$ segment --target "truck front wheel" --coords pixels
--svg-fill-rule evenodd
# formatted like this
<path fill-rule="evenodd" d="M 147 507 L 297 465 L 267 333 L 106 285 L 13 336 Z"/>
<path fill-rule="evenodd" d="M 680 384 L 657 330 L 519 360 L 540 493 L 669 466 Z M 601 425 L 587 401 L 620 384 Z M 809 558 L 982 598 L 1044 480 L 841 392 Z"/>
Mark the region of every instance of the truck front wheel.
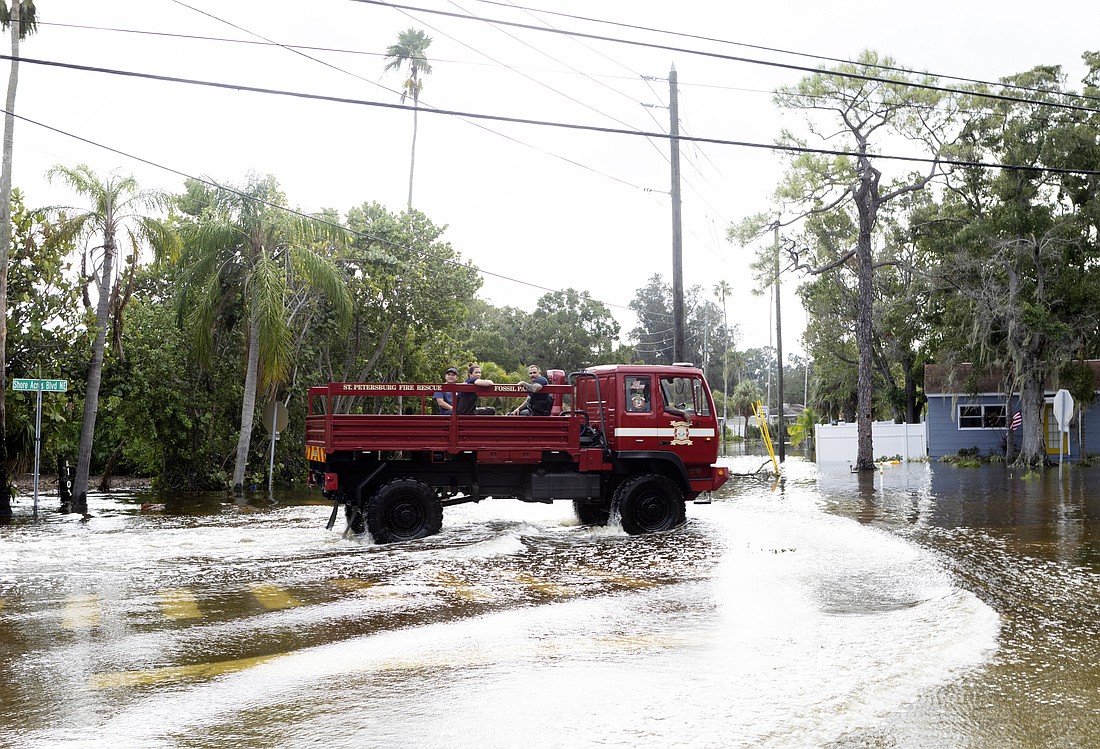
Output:
<path fill-rule="evenodd" d="M 396 479 L 380 487 L 367 503 L 365 509 L 366 525 L 376 543 L 391 543 L 422 538 L 438 533 L 442 525 L 442 507 L 433 490 L 421 482 L 411 479 Z"/>
<path fill-rule="evenodd" d="M 666 477 L 655 474 L 645 474 L 630 479 L 618 485 L 613 497 L 613 505 L 618 511 L 623 529 L 631 535 L 643 534 L 669 530 L 683 523 L 687 519 L 683 493 L 675 483 Z"/>

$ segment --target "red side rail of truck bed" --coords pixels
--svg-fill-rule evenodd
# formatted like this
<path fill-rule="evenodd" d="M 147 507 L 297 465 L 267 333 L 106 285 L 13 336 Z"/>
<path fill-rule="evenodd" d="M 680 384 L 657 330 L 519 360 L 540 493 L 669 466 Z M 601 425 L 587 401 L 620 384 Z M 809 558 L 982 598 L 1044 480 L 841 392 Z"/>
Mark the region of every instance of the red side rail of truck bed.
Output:
<path fill-rule="evenodd" d="M 582 414 L 567 414 L 556 416 L 454 415 L 432 415 L 430 405 L 431 394 L 438 391 L 476 392 L 483 398 L 500 396 L 524 398 L 528 392 L 517 385 L 497 385 L 490 387 L 455 384 L 330 383 L 326 386 L 310 387 L 305 439 L 308 455 L 312 448 L 320 448 L 324 453 L 313 453 L 313 459 L 324 460 L 324 454 L 341 451 L 416 450 L 455 453 L 476 450 L 485 461 L 538 461 L 544 451 L 567 451 L 575 456 L 579 453 Z M 420 400 L 416 414 L 333 413 L 333 399 L 344 396 L 398 396 Z M 544 389 L 550 394 L 572 394 L 572 386 L 552 385 Z"/>

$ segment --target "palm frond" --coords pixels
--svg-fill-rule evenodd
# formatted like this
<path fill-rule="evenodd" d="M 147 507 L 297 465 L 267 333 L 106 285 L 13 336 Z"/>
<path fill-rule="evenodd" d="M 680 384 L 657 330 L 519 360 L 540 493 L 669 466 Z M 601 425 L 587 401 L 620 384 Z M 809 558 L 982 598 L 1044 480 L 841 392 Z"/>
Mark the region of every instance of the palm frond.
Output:
<path fill-rule="evenodd" d="M 259 327 L 260 357 L 264 374 L 264 386 L 283 381 L 289 369 L 289 354 L 293 339 L 286 323 L 285 302 L 287 292 L 286 275 L 280 265 L 265 254 L 261 256 L 254 266 L 246 287 L 246 296 L 250 301 L 252 311 L 251 324 Z"/>
<path fill-rule="evenodd" d="M 350 321 L 352 313 L 351 297 L 347 287 L 345 274 L 331 261 L 318 253 L 306 248 L 296 248 L 290 253 L 295 270 L 309 286 L 319 292 L 332 307 L 340 324 L 345 325 Z"/>

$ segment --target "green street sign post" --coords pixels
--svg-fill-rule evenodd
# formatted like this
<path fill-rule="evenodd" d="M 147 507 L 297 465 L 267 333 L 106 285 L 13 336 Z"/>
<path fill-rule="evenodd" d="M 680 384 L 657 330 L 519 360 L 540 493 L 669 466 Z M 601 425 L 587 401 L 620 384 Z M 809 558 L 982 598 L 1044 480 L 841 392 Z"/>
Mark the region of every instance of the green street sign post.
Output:
<path fill-rule="evenodd" d="M 12 381 L 13 391 L 67 392 L 68 380 L 50 379 L 35 379 L 17 378 Z"/>
<path fill-rule="evenodd" d="M 38 512 L 39 479 L 41 431 L 42 392 L 67 392 L 68 381 L 57 379 L 38 379 L 16 378 L 12 380 L 12 391 L 37 391 L 37 401 L 34 463 L 33 486 L 34 495 L 33 514 L 37 518 Z"/>

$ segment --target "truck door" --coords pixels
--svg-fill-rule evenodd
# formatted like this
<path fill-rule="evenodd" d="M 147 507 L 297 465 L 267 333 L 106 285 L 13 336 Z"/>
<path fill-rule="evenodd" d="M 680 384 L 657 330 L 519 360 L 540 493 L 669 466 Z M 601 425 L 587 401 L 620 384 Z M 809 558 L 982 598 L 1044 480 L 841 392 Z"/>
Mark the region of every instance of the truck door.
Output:
<path fill-rule="evenodd" d="M 685 464 L 712 463 L 716 456 L 717 425 L 708 392 L 700 376 L 687 374 L 662 376 L 658 378 L 659 396 L 661 403 L 658 419 L 659 448 L 677 452 Z"/>
<path fill-rule="evenodd" d="M 654 378 L 649 375 L 627 375 L 622 378 L 620 390 L 615 400 L 622 404 L 618 414 L 615 434 L 618 450 L 661 450 L 657 412 L 658 405 L 654 402 L 655 388 Z"/>

